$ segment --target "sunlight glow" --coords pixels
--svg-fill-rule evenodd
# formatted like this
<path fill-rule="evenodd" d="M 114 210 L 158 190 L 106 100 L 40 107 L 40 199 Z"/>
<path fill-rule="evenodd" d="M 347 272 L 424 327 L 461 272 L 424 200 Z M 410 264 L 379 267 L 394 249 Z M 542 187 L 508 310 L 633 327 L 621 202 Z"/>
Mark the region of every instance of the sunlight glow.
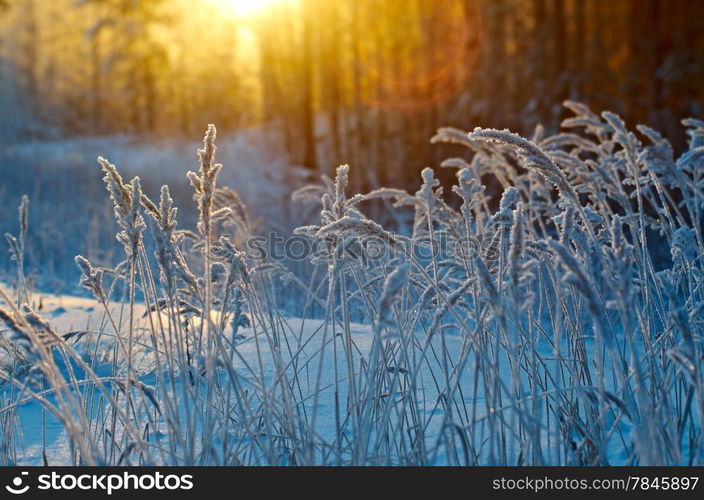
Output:
<path fill-rule="evenodd" d="M 293 4 L 296 0 L 210 0 L 233 16 L 240 18 L 246 18 L 259 16 L 274 8 Z"/>

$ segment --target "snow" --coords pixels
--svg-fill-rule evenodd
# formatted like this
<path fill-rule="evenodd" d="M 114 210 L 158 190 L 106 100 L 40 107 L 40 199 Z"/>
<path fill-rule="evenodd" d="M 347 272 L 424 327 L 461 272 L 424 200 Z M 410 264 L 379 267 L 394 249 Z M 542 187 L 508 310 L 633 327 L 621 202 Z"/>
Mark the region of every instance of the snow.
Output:
<path fill-rule="evenodd" d="M 71 452 L 63 425 L 44 411 L 38 402 L 24 399 L 17 412 L 18 430 L 21 437 L 16 441 L 22 445 L 17 451 L 17 462 L 28 465 L 42 465 L 45 441 L 46 452 L 50 465 L 72 465 Z M 49 319 L 58 334 L 63 335 L 77 331 L 96 332 L 105 321 L 105 315 L 101 306 L 91 299 L 65 295 L 34 295 L 32 302 L 41 309 L 42 316 Z M 252 328 L 242 328 L 239 333 L 244 338 L 237 346 L 238 356 L 233 360 L 236 368 L 246 373 L 248 367 L 269 382 L 274 374 L 274 365 L 270 361 L 270 346 L 262 333 L 255 334 Z M 153 352 L 148 347 L 146 317 L 135 326 L 135 330 L 143 332 L 141 337 L 135 337 L 135 363 L 144 383 L 153 385 L 155 381 L 155 363 Z M 285 318 L 284 330 L 289 334 L 308 340 L 308 350 L 315 351 L 321 343 L 311 342 L 310 338 L 320 338 L 324 323 L 319 320 L 305 320 L 298 318 Z M 320 398 L 318 405 L 319 431 L 323 436 L 333 431 L 332 400 L 328 390 L 327 395 Z M 352 325 L 353 344 L 361 355 L 367 354 L 371 343 L 371 333 L 368 327 L 361 325 Z M 329 340 L 325 355 L 328 361 L 324 363 L 323 380 L 330 380 L 334 377 L 331 350 L 333 344 Z M 109 376 L 112 368 L 109 363 L 92 364 L 98 375 Z M 146 312 L 143 304 L 136 304 L 135 317 L 142 317 Z M 66 380 L 71 378 L 66 365 L 57 361 Z M 110 303 L 112 315 L 119 316 L 120 304 Z M 261 357 L 269 361 L 261 365 L 257 364 Z"/>
<path fill-rule="evenodd" d="M 315 410 L 315 432 L 322 439 L 335 437 L 335 406 L 334 381 L 336 376 L 340 383 L 337 401 L 344 401 L 348 388 L 345 383 L 348 376 L 340 352 L 341 332 L 324 331 L 326 326 L 323 320 L 286 317 L 281 319 L 281 332 L 288 339 L 281 343 L 280 350 L 291 350 L 284 358 L 297 359 L 302 366 L 299 370 L 306 371 L 304 386 L 310 393 L 305 399 L 307 411 Z M 20 464 L 42 465 L 45 441 L 49 465 L 71 465 L 73 461 L 67 436 L 63 425 L 44 411 L 37 401 L 25 401 L 17 411 L 17 430 L 21 436 L 18 440 L 17 460 Z M 38 294 L 31 299 L 35 305 L 41 304 L 41 312 L 61 336 L 75 331 L 97 331 L 105 321 L 105 314 L 96 300 L 66 295 Z M 276 375 L 270 343 L 263 332 L 255 326 L 239 329 L 243 338 L 237 345 L 233 364 L 244 379 L 252 379 L 269 384 Z M 421 410 L 431 419 L 426 436 L 431 440 L 437 437 L 442 414 L 429 366 L 425 366 L 420 370 L 418 390 L 425 402 Z M 135 325 L 135 331 L 142 331 L 144 336 L 135 338 L 135 366 L 139 366 L 140 380 L 151 387 L 156 384 L 154 357 L 147 338 L 146 318 L 142 318 L 142 322 Z M 357 354 L 356 359 L 369 356 L 373 335 L 370 326 L 352 323 L 350 329 L 352 350 Z M 448 350 L 457 357 L 462 347 L 461 337 L 450 335 L 446 337 Z M 92 363 L 97 375 L 109 377 L 112 370 L 111 363 Z M 317 400 L 314 396 L 315 378 L 319 365 L 322 365 L 321 378 L 323 382 Z M 66 366 L 57 359 L 63 375 L 69 381 L 70 374 Z M 145 311 L 144 305 L 136 304 L 136 316 L 141 318 Z M 112 302 L 109 306 L 115 316 L 119 315 L 120 305 Z M 80 380 L 81 372 L 72 366 L 74 373 Z M 173 393 L 178 394 L 181 388 L 177 387 Z M 345 412 L 343 402 L 340 411 Z"/>
<path fill-rule="evenodd" d="M 60 169 L 80 165 L 100 171 L 96 158 L 101 155 L 115 165 L 126 179 L 136 175 L 158 187 L 164 184 L 187 186 L 186 172 L 197 168 L 196 150 L 200 147 L 200 141 L 165 138 L 157 140 L 140 139 L 134 136 L 117 135 L 113 136 L 20 142 L 4 146 L 0 156 L 0 168 L 5 161 L 8 165 L 18 160 Z M 217 162 L 225 165 L 219 177 L 219 184 L 229 186 L 237 191 L 256 217 L 280 219 L 288 190 L 285 186 L 291 177 L 302 176 L 302 169 L 290 168 L 281 150 L 261 129 L 251 129 L 218 136 Z M 296 183 L 288 183 L 294 188 Z"/>

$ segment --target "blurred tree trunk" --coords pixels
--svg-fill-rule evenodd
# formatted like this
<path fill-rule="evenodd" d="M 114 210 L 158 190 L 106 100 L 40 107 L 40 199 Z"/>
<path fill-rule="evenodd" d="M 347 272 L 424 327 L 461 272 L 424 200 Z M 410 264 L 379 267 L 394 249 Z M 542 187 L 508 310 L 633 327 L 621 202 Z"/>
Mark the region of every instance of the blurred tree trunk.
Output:
<path fill-rule="evenodd" d="M 586 16 L 587 0 L 574 0 L 575 16 L 574 51 L 571 60 L 571 72 L 575 75 L 573 87 L 574 95 L 569 97 L 574 97 L 581 96 L 581 92 L 583 85 L 583 78 L 589 74 L 589 68 L 586 51 L 587 44 L 586 35 L 587 31 L 586 20 Z"/>
<path fill-rule="evenodd" d="M 545 89 L 548 85 L 548 74 L 547 57 L 542 56 L 547 54 L 547 31 L 548 23 L 546 17 L 547 13 L 546 8 L 546 0 L 533 0 L 534 20 L 532 39 L 532 43 L 533 47 L 532 56 L 534 66 L 533 75 L 534 80 L 532 84 L 535 103 L 534 109 L 538 115 L 543 115 L 546 107 L 551 104 L 545 102 L 546 98 Z"/>
<path fill-rule="evenodd" d="M 92 133 L 98 135 L 102 130 L 102 117 L 101 113 L 102 107 L 102 59 L 100 47 L 100 33 L 101 29 L 99 28 L 92 30 L 90 37 L 90 55 L 91 89 L 90 95 L 91 97 L 91 113 Z"/>
<path fill-rule="evenodd" d="M 38 71 L 39 47 L 39 31 L 37 21 L 37 6 L 34 0 L 25 0 L 22 5 L 22 14 L 21 18 L 23 22 L 20 43 L 22 55 L 21 60 L 22 61 L 21 72 L 25 78 L 27 98 L 29 107 L 33 116 L 37 117 L 41 117 L 41 104 L 42 100 L 39 93 Z"/>
<path fill-rule="evenodd" d="M 341 86 L 342 74 L 340 66 L 340 60 L 343 56 L 340 43 L 342 32 L 337 3 L 318 0 L 323 16 L 327 21 L 324 26 L 318 25 L 318 32 L 323 34 L 321 51 L 325 50 L 324 55 L 319 62 L 323 74 L 321 91 L 326 93 L 325 112 L 328 118 L 328 133 L 330 137 L 331 151 L 334 163 L 342 161 L 343 147 L 341 136 L 341 124 L 344 108 Z"/>
<path fill-rule="evenodd" d="M 314 60 L 312 39 L 313 35 L 312 17 L 315 13 L 311 6 L 315 4 L 310 0 L 302 0 L 303 19 L 302 36 L 302 76 L 301 85 L 302 96 L 301 109 L 302 113 L 301 128 L 303 147 L 302 164 L 312 170 L 318 170 L 316 148 L 315 119 L 315 109 L 313 81 L 313 64 Z"/>
<path fill-rule="evenodd" d="M 567 49 L 569 42 L 567 35 L 567 28 L 565 12 L 565 0 L 553 0 L 552 35 L 552 45 L 554 53 L 554 58 L 551 88 L 555 89 L 553 96 L 553 105 L 557 105 L 567 98 L 566 89 L 567 67 Z"/>
<path fill-rule="evenodd" d="M 360 191 L 365 192 L 369 190 L 370 186 L 367 168 L 367 159 L 365 153 L 368 149 L 368 140 L 365 128 L 366 118 L 366 110 L 364 100 L 364 83 L 362 79 L 362 70 L 363 64 L 360 45 L 362 38 L 363 28 L 361 20 L 360 4 L 352 1 L 351 8 L 351 32 L 353 87 L 353 100 L 355 109 L 353 126 L 354 130 L 354 161 L 357 167 L 351 171 L 357 180 L 356 188 Z"/>
<path fill-rule="evenodd" d="M 144 100 L 145 118 L 145 124 L 146 130 L 150 133 L 154 133 L 156 130 L 156 77 L 153 71 L 152 61 L 148 59 L 144 62 L 143 75 Z"/>

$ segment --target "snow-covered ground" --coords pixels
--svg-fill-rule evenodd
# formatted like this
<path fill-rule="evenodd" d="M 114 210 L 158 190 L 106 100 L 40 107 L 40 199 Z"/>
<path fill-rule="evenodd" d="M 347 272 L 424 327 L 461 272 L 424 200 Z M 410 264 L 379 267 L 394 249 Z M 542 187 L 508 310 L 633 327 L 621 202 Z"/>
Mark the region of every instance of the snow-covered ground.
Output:
<path fill-rule="evenodd" d="M 181 185 L 187 187 L 186 172 L 198 167 L 196 152 L 201 145 L 200 141 L 163 138 L 156 140 L 123 135 L 106 137 L 93 137 L 46 141 L 32 141 L 6 145 L 0 152 L 0 173 L 5 168 L 11 168 L 11 163 L 29 163 L 60 171 L 75 167 L 99 170 L 97 156 L 104 157 L 117 166 L 125 178 L 139 176 L 157 188 L 165 183 L 176 189 Z M 298 179 L 308 173 L 303 169 L 287 165 L 286 156 L 276 144 L 276 140 L 257 128 L 233 133 L 225 133 L 218 138 L 217 162 L 225 165 L 219 176 L 219 184 L 228 186 L 237 191 L 251 210 L 255 217 L 280 219 L 285 212 L 285 195 L 299 183 Z"/>
<path fill-rule="evenodd" d="M 41 465 L 45 451 L 50 465 L 71 465 L 71 452 L 64 426 L 44 410 L 40 404 L 28 397 L 20 397 L 16 417 L 18 437 L 16 443 L 20 448 L 16 450 L 18 463 L 30 465 Z M 104 308 L 93 299 L 64 295 L 34 294 L 31 301 L 60 336 L 65 336 L 73 332 L 89 332 L 92 336 L 105 329 L 106 316 Z M 234 366 L 246 376 L 255 376 L 270 382 L 275 367 L 270 358 L 271 347 L 263 332 L 251 327 L 240 328 L 238 334 L 237 355 L 233 357 Z M 135 325 L 135 330 L 143 333 L 134 339 L 135 343 L 133 364 L 137 367 L 142 382 L 151 386 L 155 383 L 156 366 L 153 351 L 149 346 L 146 312 L 144 305 L 136 304 L 135 316 L 143 319 Z M 307 351 L 314 352 L 322 346 L 324 323 L 319 320 L 303 320 L 299 318 L 283 318 L 282 333 L 303 341 L 308 346 L 297 355 L 302 358 Z M 333 396 L 329 388 L 320 392 L 317 406 L 318 416 L 317 432 L 324 437 L 334 431 Z M 354 348 L 362 357 L 368 353 L 371 343 L 371 330 L 363 325 L 352 325 L 351 331 Z M 111 350 L 107 348 L 93 358 L 85 356 L 98 376 L 109 377 L 113 369 L 106 354 Z M 327 335 L 323 366 L 322 379 L 328 383 L 334 379 L 333 342 L 331 335 Z M 56 356 L 57 365 L 66 381 L 75 376 L 78 380 L 86 375 L 73 367 L 69 368 Z M 118 304 L 112 302 L 109 306 L 115 319 L 126 313 Z M 307 357 L 306 361 L 313 366 L 312 359 Z M 3 390 L 10 391 L 10 386 L 4 385 Z M 104 346 L 113 345 L 108 339 Z M 342 382 L 345 375 L 338 374 Z M 226 334 L 232 333 L 228 328 Z"/>
<path fill-rule="evenodd" d="M 322 439 L 334 439 L 336 431 L 336 409 L 342 413 L 342 418 L 349 418 L 344 402 L 349 389 L 347 372 L 341 349 L 342 335 L 339 331 L 333 333 L 323 320 L 286 317 L 279 320 L 280 329 L 278 333 L 287 338 L 279 343 L 279 349 L 288 351 L 284 358 L 297 361 L 301 366 L 296 369 L 304 375 L 303 391 L 308 390 L 309 394 L 302 397 L 307 411 L 315 411 L 315 434 Z M 16 411 L 16 455 L 18 463 L 41 466 L 45 452 L 50 465 L 72 465 L 71 449 L 64 426 L 30 398 L 20 397 L 21 403 Z M 104 308 L 93 299 L 65 295 L 35 294 L 31 302 L 51 324 L 59 334 L 64 336 L 73 332 L 87 332 L 91 335 L 97 335 L 99 331 L 107 330 Z M 272 342 L 265 331 L 255 326 L 239 329 L 236 351 L 233 355 L 233 364 L 244 380 L 251 379 L 254 384 L 270 384 L 277 375 L 272 356 Z M 431 442 L 438 437 L 443 413 L 431 371 L 438 368 L 425 364 L 419 372 L 417 392 L 423 404 L 421 408 L 422 419 L 426 421 L 426 438 Z M 143 319 L 135 325 L 135 331 L 143 333 L 136 337 L 133 363 L 138 369 L 141 382 L 150 386 L 156 386 L 156 366 L 153 351 L 149 346 L 146 312 L 143 305 L 137 304 L 135 316 Z M 371 327 L 360 324 L 350 324 L 350 341 L 355 362 L 369 358 L 373 337 Z M 98 376 L 110 378 L 114 371 L 108 355 L 111 348 L 105 348 L 100 354 L 84 356 Z M 74 366 L 69 368 L 57 357 L 57 363 L 65 379 L 88 377 Z M 446 338 L 449 355 L 457 358 L 462 348 L 462 338 L 451 335 Z M 121 315 L 121 305 L 112 302 L 109 307 L 115 319 Z M 319 368 L 321 384 L 319 391 L 315 383 Z M 84 353 L 93 351 L 84 345 L 78 350 Z M 104 346 L 112 345 L 109 339 L 105 339 Z M 2 390 L 11 391 L 6 384 Z M 339 387 L 335 387 L 335 380 L 339 381 Z M 85 404 L 90 406 L 89 397 Z"/>
<path fill-rule="evenodd" d="M 41 465 L 45 442 L 47 457 L 52 465 L 70 464 L 70 450 L 63 425 L 44 411 L 39 403 L 27 398 L 18 398 L 25 403 L 20 405 L 17 411 L 17 426 L 15 430 L 19 435 L 20 448 L 17 452 L 18 463 L 30 465 Z M 99 322 L 102 314 L 96 311 L 95 300 L 64 295 L 34 295 L 33 300 L 35 307 L 41 311 L 43 317 L 48 320 L 59 334 L 63 335 L 72 331 L 88 329 Z M 12 390 L 6 383 L 1 389 L 6 393 Z"/>

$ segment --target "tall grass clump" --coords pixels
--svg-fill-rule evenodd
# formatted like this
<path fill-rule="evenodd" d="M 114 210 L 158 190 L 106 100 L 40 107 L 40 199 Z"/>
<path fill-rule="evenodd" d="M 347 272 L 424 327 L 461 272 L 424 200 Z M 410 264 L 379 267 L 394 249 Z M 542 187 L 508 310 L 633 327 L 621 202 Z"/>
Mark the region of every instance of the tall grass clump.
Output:
<path fill-rule="evenodd" d="M 319 204 L 319 218 L 295 231 L 313 250 L 304 255 L 310 274 L 295 274 L 279 259 L 251 245 L 255 233 L 237 192 L 218 185 L 214 126 L 207 127 L 197 173 L 189 172 L 198 216 L 196 230 L 182 229 L 167 185 L 156 202 L 142 192 L 138 177 L 126 183 L 115 166 L 100 158 L 119 229 L 123 259 L 112 268 L 99 267 L 78 255 L 81 282 L 102 307 L 102 322 L 90 329 L 59 333 L 31 307 L 22 282 L 22 237 L 10 237 L 19 272 L 16 296 L 2 295 L 3 355 L 2 461 L 13 464 L 20 454 L 21 405 L 36 404 L 65 427 L 71 463 L 99 464 L 358 465 L 633 465 L 704 464 L 703 254 L 704 121 L 684 120 L 690 147 L 677 157 L 667 140 L 646 125 L 632 131 L 613 113 L 596 114 L 582 104 L 569 101 L 564 105 L 574 113 L 555 136 L 538 127 L 530 140 L 507 131 L 477 128 L 470 133 L 443 127 L 432 140 L 464 146 L 467 156 L 446 160 L 441 167 L 455 169 L 457 180 L 447 195 L 432 169 L 424 169 L 417 193 L 385 188 L 362 194 L 348 194 L 349 166 L 338 167 L 335 177 L 295 192 L 294 201 Z M 368 216 L 370 202 L 381 199 L 394 210 L 412 216 L 408 230 L 392 232 Z M 498 207 L 493 204 L 484 187 L 491 176 L 504 188 Z M 303 305 L 296 315 L 283 314 L 281 295 Z"/>

